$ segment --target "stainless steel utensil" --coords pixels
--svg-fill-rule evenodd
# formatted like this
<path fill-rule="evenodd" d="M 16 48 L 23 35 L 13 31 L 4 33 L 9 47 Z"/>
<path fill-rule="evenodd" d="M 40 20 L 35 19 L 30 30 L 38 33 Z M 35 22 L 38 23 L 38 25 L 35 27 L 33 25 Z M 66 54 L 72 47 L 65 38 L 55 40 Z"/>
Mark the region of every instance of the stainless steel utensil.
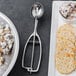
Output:
<path fill-rule="evenodd" d="M 34 32 L 31 34 L 26 43 L 24 49 L 22 61 L 22 67 L 25 69 L 27 69 L 27 71 L 31 72 L 29 73 L 33 72 L 37 72 L 39 69 L 41 60 L 42 50 L 41 40 L 40 37 L 37 32 L 38 19 L 42 17 L 44 13 L 44 10 L 43 5 L 37 2 L 38 3 L 35 3 L 32 7 L 31 11 L 33 16 L 35 19 L 35 25 Z M 31 66 L 29 67 L 25 67 L 24 64 L 24 59 L 25 53 L 27 46 L 30 42 L 30 40 L 33 36 L 33 39 L 32 44 L 33 42 L 32 53 L 31 62 Z M 36 69 L 34 70 L 32 66 L 33 66 L 34 53 L 35 49 L 33 48 L 35 48 L 35 44 L 39 44 L 40 49 L 39 47 L 40 51 L 40 52 L 38 64 Z M 38 39 L 38 41 L 36 41 L 36 36 Z"/>

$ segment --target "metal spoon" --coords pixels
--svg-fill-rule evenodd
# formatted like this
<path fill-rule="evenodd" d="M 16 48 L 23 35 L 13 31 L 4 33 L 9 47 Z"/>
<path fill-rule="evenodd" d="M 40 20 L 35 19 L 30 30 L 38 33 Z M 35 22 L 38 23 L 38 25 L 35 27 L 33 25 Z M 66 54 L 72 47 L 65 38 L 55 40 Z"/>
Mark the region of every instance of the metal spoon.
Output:
<path fill-rule="evenodd" d="M 26 43 L 24 50 L 22 62 L 22 67 L 26 69 L 27 69 L 27 71 L 31 72 L 29 73 L 33 72 L 37 72 L 39 69 L 41 60 L 42 50 L 41 40 L 37 32 L 38 19 L 42 17 L 44 12 L 44 10 L 43 5 L 37 2 L 38 3 L 35 3 L 32 7 L 31 11 L 33 16 L 35 19 L 35 25 L 34 32 L 31 34 Z M 28 44 L 29 42 L 30 44 L 30 40 L 33 36 L 33 39 L 32 44 L 33 42 L 32 53 L 31 62 L 31 66 L 29 67 L 25 67 L 24 64 L 24 59 L 26 48 Z M 32 68 L 33 64 L 34 54 L 35 48 L 34 50 L 35 46 L 36 43 L 39 44 L 40 48 L 40 54 L 37 68 L 35 70 Z M 37 42 L 35 38 L 37 37 L 39 41 Z"/>
<path fill-rule="evenodd" d="M 42 17 L 44 13 L 44 10 L 43 5 L 38 2 L 36 3 L 32 6 L 31 12 L 32 10 L 32 14 L 35 19 L 37 18 L 37 19 Z"/>

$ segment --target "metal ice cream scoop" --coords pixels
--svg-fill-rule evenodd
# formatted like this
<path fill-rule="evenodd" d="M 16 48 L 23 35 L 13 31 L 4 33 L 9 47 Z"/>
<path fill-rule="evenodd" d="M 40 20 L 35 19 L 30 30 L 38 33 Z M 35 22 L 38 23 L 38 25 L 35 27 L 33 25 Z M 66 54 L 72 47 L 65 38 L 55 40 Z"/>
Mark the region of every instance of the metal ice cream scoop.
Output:
<path fill-rule="evenodd" d="M 27 71 L 31 72 L 29 73 L 33 72 L 37 72 L 39 69 L 41 60 L 42 50 L 41 40 L 40 37 L 37 32 L 38 19 L 42 17 L 44 13 L 44 10 L 43 5 L 37 2 L 38 3 L 35 3 L 32 7 L 31 11 L 33 16 L 35 19 L 35 25 L 34 32 L 31 34 L 26 43 L 24 49 L 22 61 L 22 67 L 25 69 L 27 69 Z M 24 64 L 24 58 L 26 51 L 27 46 L 30 42 L 30 40 L 33 36 L 33 41 L 31 41 L 33 45 L 32 50 L 31 64 L 31 66 L 29 67 L 25 67 Z M 34 70 L 32 66 L 33 66 L 33 62 L 35 49 L 35 44 L 38 44 L 39 46 L 40 53 L 39 58 L 38 64 L 36 69 Z M 38 40 L 39 41 L 36 41 L 36 37 Z"/>

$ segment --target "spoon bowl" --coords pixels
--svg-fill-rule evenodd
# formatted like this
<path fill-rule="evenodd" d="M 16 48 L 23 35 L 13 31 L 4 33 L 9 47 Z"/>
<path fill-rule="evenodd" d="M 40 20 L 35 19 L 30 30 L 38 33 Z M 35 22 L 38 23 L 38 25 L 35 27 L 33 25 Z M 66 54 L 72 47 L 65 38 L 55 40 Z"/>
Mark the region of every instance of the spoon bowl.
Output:
<path fill-rule="evenodd" d="M 31 9 L 33 17 L 36 18 L 41 18 L 42 17 L 44 13 L 44 9 L 42 4 L 38 2 L 36 3 L 32 6 L 32 11 Z"/>

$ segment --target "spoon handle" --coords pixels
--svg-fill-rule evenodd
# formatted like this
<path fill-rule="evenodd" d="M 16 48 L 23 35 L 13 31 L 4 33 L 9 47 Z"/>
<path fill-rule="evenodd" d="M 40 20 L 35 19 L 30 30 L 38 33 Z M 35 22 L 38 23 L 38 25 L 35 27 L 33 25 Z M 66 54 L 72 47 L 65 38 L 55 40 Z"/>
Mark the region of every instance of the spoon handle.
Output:
<path fill-rule="evenodd" d="M 35 26 L 34 30 L 35 36 L 37 31 L 38 20 L 39 19 L 35 18 Z"/>
<path fill-rule="evenodd" d="M 31 70 L 32 68 L 34 56 L 35 44 L 35 39 L 37 31 L 37 29 L 38 21 L 36 17 L 35 19 L 35 25 L 34 32 L 33 43 L 32 53 L 31 64 Z"/>

